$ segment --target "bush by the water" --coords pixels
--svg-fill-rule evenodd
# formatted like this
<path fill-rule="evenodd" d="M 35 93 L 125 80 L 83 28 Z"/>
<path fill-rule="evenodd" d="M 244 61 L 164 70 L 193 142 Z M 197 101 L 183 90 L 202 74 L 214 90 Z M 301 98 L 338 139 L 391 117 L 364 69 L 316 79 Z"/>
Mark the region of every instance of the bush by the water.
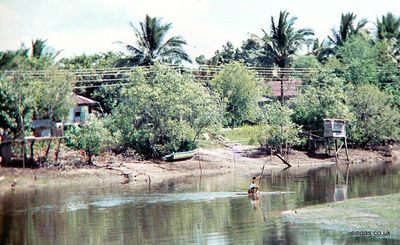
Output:
<path fill-rule="evenodd" d="M 189 150 L 196 148 L 196 140 L 202 132 L 208 129 L 218 127 L 221 120 L 221 112 L 217 105 L 216 101 L 201 84 L 195 82 L 190 75 L 182 75 L 171 69 L 156 65 L 146 73 L 140 70 L 131 78 L 132 85 L 123 89 L 121 94 L 120 103 L 113 111 L 114 128 L 113 131 L 120 130 L 121 134 L 121 142 L 125 148 L 131 148 L 148 157 L 158 158 L 168 153 Z"/>
<path fill-rule="evenodd" d="M 218 94 L 218 95 L 225 106 L 224 118 L 223 125 L 232 127 L 239 126 L 245 123 L 254 123 L 261 118 L 261 110 L 258 104 L 263 95 L 268 94 L 268 89 L 261 79 L 257 77 L 255 72 L 248 70 L 242 63 L 234 62 L 233 63 L 226 65 L 222 71 L 217 76 L 211 80 L 211 90 Z"/>
<path fill-rule="evenodd" d="M 363 85 L 358 87 L 351 93 L 350 100 L 351 109 L 355 117 L 355 119 L 350 128 L 350 140 L 358 145 L 366 145 L 371 144 L 375 145 L 394 140 L 400 140 L 400 113 L 397 107 L 393 105 L 390 95 L 384 92 L 379 90 L 379 88 L 373 85 Z"/>
<path fill-rule="evenodd" d="M 87 163 L 91 165 L 93 156 L 99 155 L 102 151 L 111 145 L 113 140 L 109 131 L 104 125 L 103 119 L 98 117 L 92 114 L 89 121 L 83 125 L 78 127 L 71 127 L 66 133 L 66 142 L 67 146 L 73 149 L 78 150 L 84 150 L 87 156 Z"/>
<path fill-rule="evenodd" d="M 352 115 L 348 103 L 348 92 L 352 89 L 352 85 L 346 85 L 345 80 L 339 78 L 334 74 L 328 71 L 324 71 L 316 74 L 312 77 L 304 89 L 302 89 L 299 95 L 289 101 L 289 105 L 294 111 L 292 117 L 295 123 L 302 125 L 305 130 L 310 130 L 317 131 L 323 130 L 323 118 L 333 118 L 352 119 Z"/>
<path fill-rule="evenodd" d="M 282 149 L 283 146 L 287 144 L 290 145 L 296 145 L 301 144 L 301 139 L 299 134 L 301 130 L 301 127 L 293 122 L 291 116 L 293 115 L 293 111 L 286 106 L 278 102 L 274 102 L 269 104 L 264 107 L 265 111 L 264 123 L 264 127 L 261 135 L 259 139 L 259 143 L 263 146 L 265 145 L 277 149 Z"/>

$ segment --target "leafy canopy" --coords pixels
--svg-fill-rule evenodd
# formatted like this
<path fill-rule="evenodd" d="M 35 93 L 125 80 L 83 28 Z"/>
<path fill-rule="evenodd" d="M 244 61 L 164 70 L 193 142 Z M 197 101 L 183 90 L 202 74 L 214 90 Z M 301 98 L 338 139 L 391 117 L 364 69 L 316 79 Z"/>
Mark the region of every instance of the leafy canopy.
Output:
<path fill-rule="evenodd" d="M 67 146 L 77 150 L 84 150 L 87 156 L 87 163 L 92 165 L 92 160 L 93 156 L 97 156 L 108 147 L 110 146 L 112 142 L 111 133 L 105 126 L 102 118 L 97 117 L 96 115 L 92 114 L 89 119 L 85 124 L 78 127 L 73 127 L 69 129 L 66 133 L 67 141 Z"/>
<path fill-rule="evenodd" d="M 158 158 L 168 153 L 181 151 L 190 150 L 196 147 L 196 140 L 201 133 L 208 128 L 217 127 L 220 121 L 220 111 L 213 97 L 208 93 L 206 89 L 199 84 L 194 82 L 190 76 L 177 74 L 174 70 L 157 65 L 146 72 L 139 70 L 131 77 L 132 86 L 123 89 L 120 103 L 113 112 L 116 130 L 120 130 L 122 138 L 121 140 L 125 147 L 132 148 L 138 152 L 148 157 Z"/>
<path fill-rule="evenodd" d="M 29 128 L 32 119 L 52 119 L 60 121 L 67 115 L 69 109 L 73 106 L 74 102 L 72 98 L 73 92 L 74 77 L 69 72 L 62 72 L 54 68 L 50 68 L 43 72 L 43 76 L 39 77 L 32 76 L 23 72 L 16 72 L 11 75 L 0 75 L 0 104 L 0 127 L 9 128 L 16 134 L 20 134 L 25 130 Z"/>
<path fill-rule="evenodd" d="M 348 90 L 352 87 L 346 84 L 343 79 L 339 78 L 330 72 L 322 71 L 317 73 L 308 81 L 308 85 L 303 89 L 301 91 L 300 95 L 294 98 L 289 101 L 290 107 L 294 109 L 293 119 L 296 124 L 303 125 L 305 130 L 319 130 L 323 129 L 323 118 L 336 118 L 351 119 L 352 115 L 348 106 Z"/>
<path fill-rule="evenodd" d="M 373 85 L 361 85 L 354 90 L 351 94 L 350 99 L 351 110 L 355 116 L 355 120 L 350 129 L 350 139 L 354 142 L 360 145 L 375 144 L 380 144 L 392 140 L 400 140 L 400 131 L 399 127 L 400 123 L 400 113 L 398 109 L 392 105 L 389 95 L 384 92 L 379 90 L 379 88 Z"/>
<path fill-rule="evenodd" d="M 267 95 L 267 88 L 261 80 L 253 71 L 249 70 L 241 63 L 237 62 L 233 62 L 233 63 L 226 65 L 220 73 L 212 79 L 210 83 L 212 91 L 217 94 L 225 106 L 224 121 L 224 125 L 233 127 L 241 125 L 246 122 L 256 122 L 261 114 L 261 110 L 258 104 L 263 95 Z"/>
<path fill-rule="evenodd" d="M 302 141 L 299 135 L 301 131 L 301 127 L 294 123 L 291 118 L 294 112 L 293 110 L 282 104 L 278 102 L 274 102 L 269 104 L 264 107 L 265 112 L 264 123 L 265 126 L 260 139 L 260 143 L 274 147 L 280 147 L 286 144 L 293 145 L 299 145 Z"/>

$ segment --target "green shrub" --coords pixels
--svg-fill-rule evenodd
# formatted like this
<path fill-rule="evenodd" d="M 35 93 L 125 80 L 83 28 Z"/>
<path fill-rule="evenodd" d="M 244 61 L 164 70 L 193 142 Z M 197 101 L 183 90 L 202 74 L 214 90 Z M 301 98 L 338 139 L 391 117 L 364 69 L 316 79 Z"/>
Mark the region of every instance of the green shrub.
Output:
<path fill-rule="evenodd" d="M 287 144 L 290 145 L 297 145 L 302 143 L 302 140 L 299 135 L 301 131 L 301 127 L 293 122 L 291 118 L 294 112 L 286 106 L 278 102 L 275 102 L 270 104 L 265 105 L 265 126 L 262 132 L 262 136 L 260 137 L 259 141 L 261 145 L 267 145 L 271 147 L 282 149 L 283 146 Z"/>
<path fill-rule="evenodd" d="M 67 146 L 73 149 L 80 150 L 84 150 L 87 156 L 88 156 L 87 163 L 90 164 L 92 163 L 92 157 L 100 154 L 106 148 L 111 145 L 112 140 L 110 132 L 104 127 L 103 120 L 92 114 L 89 120 L 86 124 L 76 127 L 72 127 L 66 131 L 66 142 Z"/>
<path fill-rule="evenodd" d="M 261 111 L 258 103 L 262 97 L 268 93 L 266 85 L 256 76 L 255 72 L 248 70 L 242 63 L 234 62 L 225 66 L 223 70 L 214 78 L 210 82 L 212 91 L 218 94 L 221 100 L 225 105 L 224 121 L 223 122 L 224 126 L 236 127 L 242 125 L 246 122 L 255 123 L 261 116 Z"/>
<path fill-rule="evenodd" d="M 323 118 L 341 118 L 351 120 L 352 116 L 348 103 L 348 92 L 351 88 L 351 85 L 346 85 L 344 80 L 335 76 L 334 74 L 327 72 L 321 72 L 317 74 L 310 80 L 308 85 L 301 91 L 300 95 L 290 100 L 289 105 L 294 111 L 292 117 L 295 123 L 303 126 L 305 130 L 315 130 L 323 131 Z"/>
<path fill-rule="evenodd" d="M 121 140 L 123 145 L 127 148 L 131 148 L 148 157 L 158 158 L 169 153 L 194 149 L 196 146 L 196 141 L 199 135 L 207 129 L 212 130 L 218 127 L 221 120 L 221 113 L 213 97 L 208 93 L 206 89 L 199 84 L 194 82 L 190 76 L 180 74 L 168 68 L 160 66 L 154 66 L 147 74 L 146 78 L 143 71 L 131 77 L 132 86 L 123 89 L 121 93 L 120 103 L 113 112 L 113 116 L 115 123 L 114 127 L 121 132 Z"/>
<path fill-rule="evenodd" d="M 380 90 L 375 85 L 363 85 L 358 87 L 352 92 L 350 102 L 352 111 L 355 116 L 355 120 L 350 129 L 350 140 L 358 145 L 379 144 L 392 140 L 400 140 L 400 131 L 399 127 L 400 123 L 400 113 L 396 107 L 391 102 L 391 96 Z"/>

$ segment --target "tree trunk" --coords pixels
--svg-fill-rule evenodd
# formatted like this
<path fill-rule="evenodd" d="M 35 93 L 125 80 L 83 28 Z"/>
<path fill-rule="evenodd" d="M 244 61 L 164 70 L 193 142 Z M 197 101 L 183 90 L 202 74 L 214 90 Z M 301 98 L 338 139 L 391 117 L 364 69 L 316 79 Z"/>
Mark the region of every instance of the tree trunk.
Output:
<path fill-rule="evenodd" d="M 90 152 L 88 152 L 88 164 L 91 165 L 92 163 L 92 153 Z"/>
<path fill-rule="evenodd" d="M 34 157 L 34 146 L 35 142 L 36 141 L 32 140 L 30 148 L 31 154 L 31 159 L 34 163 L 35 162 Z"/>
<path fill-rule="evenodd" d="M 52 139 L 50 139 L 46 150 L 45 159 L 46 163 L 48 161 L 48 157 L 51 146 Z"/>
<path fill-rule="evenodd" d="M 62 139 L 63 138 L 60 138 L 58 144 L 55 154 L 55 161 L 57 164 L 59 155 L 60 150 L 60 146 Z"/>

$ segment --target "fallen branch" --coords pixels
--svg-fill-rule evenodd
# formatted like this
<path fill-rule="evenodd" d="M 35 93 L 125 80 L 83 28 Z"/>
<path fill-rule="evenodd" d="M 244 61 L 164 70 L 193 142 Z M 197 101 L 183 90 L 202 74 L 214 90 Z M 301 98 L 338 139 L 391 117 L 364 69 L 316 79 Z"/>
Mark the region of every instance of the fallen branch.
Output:
<path fill-rule="evenodd" d="M 291 166 L 288 161 L 287 161 L 283 158 L 284 157 L 279 154 L 279 153 L 275 153 L 276 156 L 281 160 L 283 160 L 281 161 L 289 167 L 291 167 Z"/>

